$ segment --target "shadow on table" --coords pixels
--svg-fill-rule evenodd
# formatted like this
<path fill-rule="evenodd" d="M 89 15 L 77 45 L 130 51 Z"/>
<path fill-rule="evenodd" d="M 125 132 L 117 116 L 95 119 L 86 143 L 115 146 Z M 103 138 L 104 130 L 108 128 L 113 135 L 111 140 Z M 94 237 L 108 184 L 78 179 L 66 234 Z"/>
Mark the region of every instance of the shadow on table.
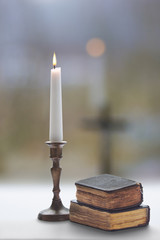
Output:
<path fill-rule="evenodd" d="M 119 239 L 124 239 L 125 235 L 128 239 L 128 235 L 136 236 L 135 237 L 135 238 L 139 237 L 143 237 L 141 238 L 142 240 L 144 236 L 145 240 L 146 238 L 151 231 L 151 229 L 149 225 L 145 227 L 130 228 L 130 229 L 114 231 L 107 231 L 99 229 L 94 228 L 89 226 L 86 226 L 79 224 L 71 222 L 73 223 L 70 223 L 74 225 L 74 230 L 80 233 L 80 235 L 83 231 L 83 235 L 88 234 L 86 235 L 91 234 L 91 235 L 93 234 L 95 238 L 98 237 L 103 236 L 107 237 L 108 236 L 118 236 Z M 76 238 L 80 240 L 81 238 L 79 234 L 79 238 Z M 73 232 L 73 227 L 72 230 Z"/>
<path fill-rule="evenodd" d="M 58 227 L 63 232 L 62 236 L 60 233 L 59 235 L 60 239 L 69 239 L 82 240 L 95 239 L 99 240 L 101 239 L 105 239 L 108 237 L 112 237 L 112 239 L 128 239 L 128 238 L 133 240 L 136 239 L 136 240 L 141 238 L 141 240 L 144 239 L 152 239 L 152 235 L 153 237 L 155 233 L 153 230 L 150 226 L 135 228 L 123 230 L 115 231 L 108 231 L 97 229 L 92 227 L 79 224 L 68 221 L 67 222 L 55 223 L 54 222 L 54 226 L 57 225 Z M 66 235 L 64 238 L 65 233 L 66 231 Z M 45 223 L 48 225 L 49 223 Z M 44 221 L 43 224 L 45 224 Z M 52 225 L 53 223 L 50 223 Z"/>

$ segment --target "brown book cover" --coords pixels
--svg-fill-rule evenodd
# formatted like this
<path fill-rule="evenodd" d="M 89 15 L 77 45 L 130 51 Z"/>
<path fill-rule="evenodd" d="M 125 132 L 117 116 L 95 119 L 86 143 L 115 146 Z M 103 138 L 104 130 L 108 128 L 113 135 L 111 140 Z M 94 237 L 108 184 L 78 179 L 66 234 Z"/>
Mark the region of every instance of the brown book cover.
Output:
<path fill-rule="evenodd" d="M 76 202 L 78 201 L 73 200 L 72 202 L 71 200 L 69 219 L 73 222 L 79 223 L 85 225 L 105 230 L 109 230 L 109 231 L 125 229 L 130 228 L 139 227 L 148 225 L 150 218 L 150 210 L 149 206 L 141 206 L 128 209 L 119 211 L 109 211 L 100 209 L 83 204 Z"/>
<path fill-rule="evenodd" d="M 79 202 L 103 209 L 113 210 L 113 209 L 117 210 L 138 206 L 142 203 L 143 199 L 143 191 L 141 183 L 131 180 L 116 176 L 108 174 L 104 174 L 85 179 L 78 181 L 75 183 L 77 190 L 76 195 L 78 202 Z"/>

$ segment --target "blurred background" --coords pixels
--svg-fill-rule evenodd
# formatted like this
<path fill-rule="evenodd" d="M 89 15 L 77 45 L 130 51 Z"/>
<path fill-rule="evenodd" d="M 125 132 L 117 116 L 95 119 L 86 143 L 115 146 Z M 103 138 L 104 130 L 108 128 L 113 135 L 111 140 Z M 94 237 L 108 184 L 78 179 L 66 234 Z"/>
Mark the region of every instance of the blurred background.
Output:
<path fill-rule="evenodd" d="M 160 177 L 160 110 L 159 106 L 160 98 L 160 14 L 160 1 L 156 0 L 68 0 L 11 0 L 0 0 L 0 134 L 0 180 L 21 181 L 45 181 L 51 178 L 49 170 L 52 164 L 49 158 L 49 150 L 45 142 L 49 137 L 49 94 L 50 74 L 53 52 L 56 52 L 58 64 L 62 69 L 64 138 L 68 143 L 64 148 L 61 164 L 63 169 L 62 176 L 63 181 L 74 181 L 105 172 L 135 179 L 154 179 Z"/>

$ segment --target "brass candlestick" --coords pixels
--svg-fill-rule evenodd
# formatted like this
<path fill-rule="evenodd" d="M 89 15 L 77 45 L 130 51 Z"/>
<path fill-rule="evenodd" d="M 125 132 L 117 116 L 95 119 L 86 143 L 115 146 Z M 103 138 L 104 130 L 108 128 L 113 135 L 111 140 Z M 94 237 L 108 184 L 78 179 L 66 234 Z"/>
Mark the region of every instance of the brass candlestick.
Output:
<path fill-rule="evenodd" d="M 66 143 L 66 141 L 55 142 L 47 141 L 46 143 L 50 148 L 50 157 L 53 162 L 53 166 L 51 169 L 51 173 L 53 181 L 53 194 L 54 196 L 50 208 L 44 210 L 39 213 L 38 218 L 39 220 L 48 221 L 61 221 L 68 220 L 69 218 L 69 210 L 63 206 L 62 202 L 59 195 L 60 191 L 59 185 L 60 181 L 60 177 L 61 171 L 62 170 L 59 166 L 59 162 L 62 157 L 62 149 L 63 147 Z"/>

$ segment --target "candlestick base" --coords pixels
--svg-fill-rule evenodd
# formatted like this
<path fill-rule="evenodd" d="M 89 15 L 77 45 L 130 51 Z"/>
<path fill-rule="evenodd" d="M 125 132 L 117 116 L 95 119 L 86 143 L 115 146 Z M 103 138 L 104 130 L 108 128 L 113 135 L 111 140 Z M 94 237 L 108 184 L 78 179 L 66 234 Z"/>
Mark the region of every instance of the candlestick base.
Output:
<path fill-rule="evenodd" d="M 48 221 L 62 221 L 69 220 L 69 209 L 65 208 L 63 205 L 59 195 L 60 191 L 60 186 L 59 188 L 61 171 L 62 170 L 59 165 L 59 162 L 62 157 L 62 149 L 63 147 L 66 143 L 66 141 L 62 141 L 58 142 L 47 141 L 46 143 L 50 148 L 50 157 L 53 162 L 53 166 L 51 169 L 51 173 L 53 181 L 53 192 L 54 196 L 50 208 L 46 209 L 42 211 L 38 214 L 38 218 L 39 220 Z"/>
<path fill-rule="evenodd" d="M 56 206 L 51 205 L 51 207 L 40 212 L 38 216 L 39 221 L 40 220 L 47 221 L 64 221 L 69 219 L 69 209 L 65 208 L 61 202 L 60 203 L 60 204 L 58 208 L 54 207 Z"/>

